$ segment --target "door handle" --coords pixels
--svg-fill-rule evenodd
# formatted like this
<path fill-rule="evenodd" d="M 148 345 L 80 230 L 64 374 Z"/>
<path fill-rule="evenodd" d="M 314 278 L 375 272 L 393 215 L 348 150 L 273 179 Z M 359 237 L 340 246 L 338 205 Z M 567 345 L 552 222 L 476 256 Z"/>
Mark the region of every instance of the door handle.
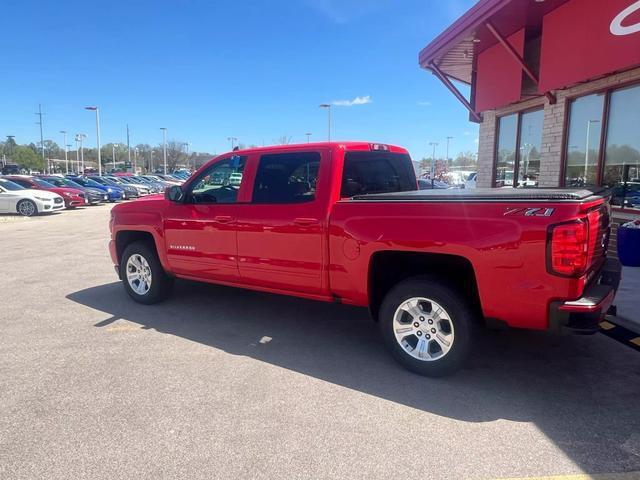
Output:
<path fill-rule="evenodd" d="M 310 226 L 319 224 L 319 220 L 314 218 L 295 218 L 293 222 L 297 225 L 302 226 Z"/>
<path fill-rule="evenodd" d="M 235 219 L 231 216 L 225 215 L 216 215 L 218 216 L 214 216 L 213 220 L 216 222 L 221 223 L 229 223 L 233 221 Z"/>

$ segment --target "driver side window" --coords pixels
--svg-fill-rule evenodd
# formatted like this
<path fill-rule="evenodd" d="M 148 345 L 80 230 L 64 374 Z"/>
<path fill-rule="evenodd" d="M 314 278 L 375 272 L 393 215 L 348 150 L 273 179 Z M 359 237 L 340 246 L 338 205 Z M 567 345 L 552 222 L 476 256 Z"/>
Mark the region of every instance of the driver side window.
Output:
<path fill-rule="evenodd" d="M 195 182 L 191 191 L 191 202 L 200 204 L 215 203 L 225 204 L 236 203 L 239 189 L 242 181 L 244 168 L 246 163 L 246 156 L 234 155 L 234 156 L 216 163 L 209 167 Z"/>

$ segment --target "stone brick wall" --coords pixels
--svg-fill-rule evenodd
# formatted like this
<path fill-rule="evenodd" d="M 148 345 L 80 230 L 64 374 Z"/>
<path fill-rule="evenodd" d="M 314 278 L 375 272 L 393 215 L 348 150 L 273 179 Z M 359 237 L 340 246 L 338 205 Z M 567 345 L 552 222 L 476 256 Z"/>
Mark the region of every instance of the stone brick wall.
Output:
<path fill-rule="evenodd" d="M 559 185 L 563 172 L 560 171 L 563 142 L 563 131 L 568 99 L 580 95 L 626 83 L 640 80 L 640 67 L 631 70 L 554 92 L 558 102 L 552 106 L 543 96 L 508 106 L 498 110 L 483 112 L 483 121 L 480 126 L 478 160 L 478 187 L 492 187 L 496 136 L 497 130 L 497 117 L 544 105 L 544 117 L 541 160 L 540 187 L 554 187 Z"/>

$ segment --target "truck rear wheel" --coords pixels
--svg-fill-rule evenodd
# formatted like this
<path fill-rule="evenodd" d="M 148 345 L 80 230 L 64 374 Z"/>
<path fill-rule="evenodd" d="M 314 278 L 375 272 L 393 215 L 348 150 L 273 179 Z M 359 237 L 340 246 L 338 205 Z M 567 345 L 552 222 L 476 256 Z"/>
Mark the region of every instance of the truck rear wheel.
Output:
<path fill-rule="evenodd" d="M 139 303 L 152 304 L 162 301 L 170 294 L 173 284 L 173 278 L 166 274 L 158 258 L 156 251 L 145 242 L 135 242 L 125 247 L 120 263 L 120 275 L 126 291 L 132 299 Z"/>
<path fill-rule="evenodd" d="M 379 318 L 380 327 L 384 341 L 394 358 L 406 368 L 420 375 L 435 377 L 451 374 L 462 366 L 470 351 L 474 314 L 467 301 L 454 289 L 431 277 L 414 277 L 401 282 L 389 291 L 381 306 Z"/>

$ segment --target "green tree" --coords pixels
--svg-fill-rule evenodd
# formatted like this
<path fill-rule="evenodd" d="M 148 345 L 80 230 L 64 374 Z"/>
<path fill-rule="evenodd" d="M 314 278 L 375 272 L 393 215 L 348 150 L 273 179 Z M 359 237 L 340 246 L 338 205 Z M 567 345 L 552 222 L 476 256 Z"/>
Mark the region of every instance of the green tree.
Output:
<path fill-rule="evenodd" d="M 12 160 L 18 165 L 22 168 L 29 170 L 35 170 L 44 171 L 45 164 L 41 157 L 34 152 L 31 148 L 23 146 L 16 146 L 14 152 L 12 156 Z"/>

